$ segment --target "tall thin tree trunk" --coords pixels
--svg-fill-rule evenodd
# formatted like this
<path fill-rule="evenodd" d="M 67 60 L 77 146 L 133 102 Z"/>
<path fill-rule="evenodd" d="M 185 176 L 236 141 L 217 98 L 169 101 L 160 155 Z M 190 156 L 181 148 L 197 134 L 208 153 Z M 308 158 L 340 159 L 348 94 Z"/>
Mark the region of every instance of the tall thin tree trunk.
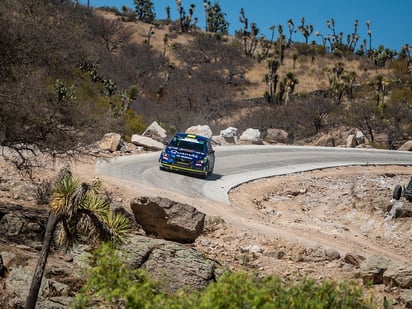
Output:
<path fill-rule="evenodd" d="M 52 241 L 53 237 L 59 217 L 51 213 L 49 215 L 41 252 L 32 280 L 28 296 L 26 302 L 25 309 L 34 309 L 36 305 L 39 292 L 47 260 L 49 254 Z"/>

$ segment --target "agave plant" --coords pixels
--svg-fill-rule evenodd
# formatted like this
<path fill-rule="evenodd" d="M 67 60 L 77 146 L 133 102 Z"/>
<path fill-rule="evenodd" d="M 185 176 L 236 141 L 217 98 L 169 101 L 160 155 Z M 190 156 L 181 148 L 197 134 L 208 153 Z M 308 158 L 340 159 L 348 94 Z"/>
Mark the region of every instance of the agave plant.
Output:
<path fill-rule="evenodd" d="M 73 175 L 68 167 L 62 169 L 56 178 L 53 191 L 50 200 L 50 210 L 42 250 L 34 273 L 25 308 L 35 308 L 43 274 L 54 235 L 56 234 L 56 242 L 66 249 L 72 246 L 80 237 L 84 236 L 93 241 L 110 241 L 116 244 L 124 241 L 131 227 L 129 220 L 121 214 L 110 211 L 110 202 L 106 199 L 102 193 L 102 184 L 98 179 L 89 184 L 81 181 Z"/>

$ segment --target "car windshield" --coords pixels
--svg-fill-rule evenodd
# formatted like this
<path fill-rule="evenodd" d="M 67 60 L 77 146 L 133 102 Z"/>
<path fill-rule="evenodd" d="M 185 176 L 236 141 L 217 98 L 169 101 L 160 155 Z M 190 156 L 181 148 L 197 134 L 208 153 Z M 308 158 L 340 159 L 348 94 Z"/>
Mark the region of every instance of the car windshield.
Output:
<path fill-rule="evenodd" d="M 203 143 L 196 142 L 196 140 L 192 141 L 181 139 L 176 138 L 174 139 L 173 139 L 169 145 L 169 146 L 174 147 L 176 147 L 180 149 L 184 149 L 186 150 L 200 152 L 204 152 L 205 148 L 205 144 Z"/>

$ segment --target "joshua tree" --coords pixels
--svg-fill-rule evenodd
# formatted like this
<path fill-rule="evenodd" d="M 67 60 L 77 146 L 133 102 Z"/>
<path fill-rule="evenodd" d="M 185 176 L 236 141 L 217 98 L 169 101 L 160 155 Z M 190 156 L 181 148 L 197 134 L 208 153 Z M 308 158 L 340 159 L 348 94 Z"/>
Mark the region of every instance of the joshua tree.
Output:
<path fill-rule="evenodd" d="M 134 0 L 136 16 L 137 19 L 146 23 L 151 23 L 154 21 L 156 17 L 154 5 L 150 0 Z"/>
<path fill-rule="evenodd" d="M 79 235 L 86 235 L 92 239 L 107 241 L 111 241 L 115 243 L 122 242 L 130 228 L 130 223 L 127 218 L 122 215 L 111 212 L 109 207 L 110 205 L 108 200 L 102 197 L 101 193 L 101 185 L 100 181 L 95 181 L 91 184 L 85 183 L 72 176 L 70 169 L 64 167 L 59 174 L 55 182 L 54 188 L 50 200 L 50 210 L 41 253 L 34 273 L 25 308 L 35 308 L 45 267 L 56 230 L 58 232 L 57 243 L 63 245 L 67 248 L 73 244 Z"/>
<path fill-rule="evenodd" d="M 194 4 L 191 4 L 189 10 L 189 15 L 186 15 L 186 13 L 181 3 L 181 0 L 176 0 L 176 5 L 180 18 L 179 17 L 180 23 L 181 32 L 189 32 L 189 31 L 191 27 L 195 6 Z"/>
<path fill-rule="evenodd" d="M 258 40 L 257 37 L 259 33 L 259 29 L 256 24 L 257 23 L 252 23 L 249 31 L 249 22 L 247 16 L 246 18 L 245 12 L 243 8 L 242 7 L 240 11 L 240 15 L 239 19 L 243 26 L 242 34 L 244 46 L 244 51 L 245 55 L 249 56 L 253 56 L 256 50 L 258 44 Z"/>
<path fill-rule="evenodd" d="M 305 18 L 302 18 L 301 20 L 301 24 L 298 28 L 304 37 L 305 39 L 305 43 L 308 44 L 308 39 L 311 34 L 312 34 L 313 30 L 313 25 L 311 24 L 305 25 Z"/>
<path fill-rule="evenodd" d="M 372 32 L 370 28 L 370 22 L 369 19 L 366 23 L 368 31 L 367 31 L 369 39 L 369 54 L 371 54 L 372 50 Z"/>
<path fill-rule="evenodd" d="M 297 79 L 292 72 L 287 72 L 285 77 L 283 80 L 283 84 L 285 88 L 285 104 L 287 104 L 288 103 L 290 99 L 290 95 L 294 92 L 296 84 L 298 84 L 298 80 Z"/>
<path fill-rule="evenodd" d="M 269 69 L 268 73 L 265 77 L 266 82 L 267 84 L 267 88 L 266 99 L 268 103 L 273 104 L 275 103 L 276 94 L 276 90 L 278 81 L 278 76 L 277 72 L 279 65 L 279 61 L 278 61 L 274 59 L 268 59 L 268 69 Z"/>
<path fill-rule="evenodd" d="M 288 43 L 287 43 L 289 47 L 291 45 L 293 41 L 292 42 L 292 37 L 293 33 L 296 33 L 295 27 L 294 23 L 292 19 L 289 19 L 287 25 L 288 23 L 289 36 Z"/>
<path fill-rule="evenodd" d="M 227 15 L 221 9 L 221 8 L 218 2 L 214 2 L 213 6 L 210 1 L 208 1 L 204 0 L 204 6 L 205 12 L 207 19 L 207 31 L 215 33 L 227 34 L 228 33 L 229 23 L 227 22 L 225 16 Z"/>

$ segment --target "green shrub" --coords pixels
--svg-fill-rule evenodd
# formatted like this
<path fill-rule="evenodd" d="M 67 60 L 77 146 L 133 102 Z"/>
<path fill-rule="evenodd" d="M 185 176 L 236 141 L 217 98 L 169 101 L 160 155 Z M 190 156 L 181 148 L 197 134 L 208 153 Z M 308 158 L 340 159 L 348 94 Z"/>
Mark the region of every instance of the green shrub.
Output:
<path fill-rule="evenodd" d="M 131 270 L 122 262 L 120 252 L 107 245 L 103 245 L 101 249 L 96 251 L 90 269 L 87 274 L 88 281 L 79 293 L 73 306 L 75 308 L 95 307 L 120 308 L 171 308 L 176 309 L 180 308 L 217 309 L 260 308 L 271 309 L 282 308 L 293 309 L 354 308 L 358 309 L 375 307 L 371 297 L 365 298 L 361 288 L 357 283 L 325 281 L 318 283 L 312 280 L 305 279 L 299 282 L 286 284 L 279 278 L 268 276 L 262 277 L 242 272 L 224 273 L 216 282 L 211 284 L 203 291 L 182 290 L 172 294 L 166 294 L 160 285 L 151 280 L 146 273 L 140 270 Z"/>
<path fill-rule="evenodd" d="M 129 109 L 125 112 L 126 130 L 126 135 L 125 133 L 126 138 L 130 138 L 133 134 L 140 134 L 146 129 L 148 125 L 145 121 L 143 116 L 141 115 L 137 115 L 130 109 Z"/>
<path fill-rule="evenodd" d="M 78 295 L 72 307 L 75 308 L 87 308 L 91 307 L 110 308 L 120 307 L 135 308 L 146 308 L 156 296 L 161 294 L 157 292 L 156 284 L 148 278 L 144 271 L 138 270 L 132 271 L 121 261 L 121 252 L 116 250 L 108 243 L 103 245 L 100 249 L 94 251 L 93 257 L 91 261 L 91 268 L 87 272 L 86 277 L 88 278 L 87 282 Z"/>

